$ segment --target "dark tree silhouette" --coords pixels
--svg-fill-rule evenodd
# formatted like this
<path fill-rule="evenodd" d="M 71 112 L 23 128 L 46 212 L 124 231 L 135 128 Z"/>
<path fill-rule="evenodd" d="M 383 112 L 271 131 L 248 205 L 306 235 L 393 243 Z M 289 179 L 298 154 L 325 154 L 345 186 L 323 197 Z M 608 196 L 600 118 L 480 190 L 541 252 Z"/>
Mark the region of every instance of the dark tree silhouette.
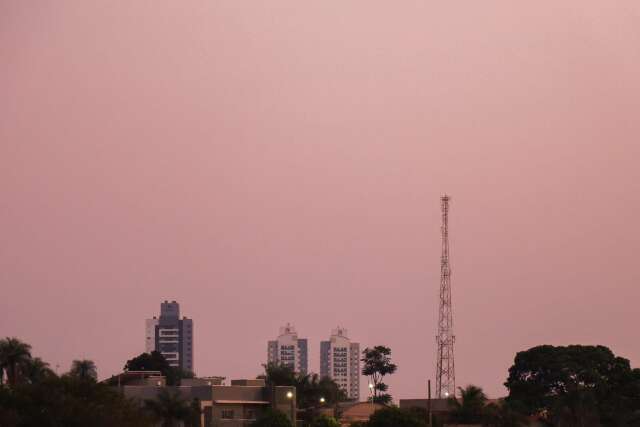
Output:
<path fill-rule="evenodd" d="M 24 370 L 31 358 L 31 346 L 14 337 L 14 338 L 8 337 L 0 341 L 0 370 L 6 371 L 7 381 L 10 386 L 13 386 L 17 384 Z"/>
<path fill-rule="evenodd" d="M 387 347 L 378 345 L 372 348 L 365 348 L 363 351 L 363 357 L 361 360 L 363 363 L 362 374 L 370 378 L 370 387 L 372 387 L 373 396 L 371 398 L 374 402 L 379 403 L 386 404 L 390 403 L 392 399 L 390 394 L 386 393 L 389 387 L 382 381 L 384 376 L 392 374 L 397 371 L 397 365 L 391 362 L 391 350 Z"/>

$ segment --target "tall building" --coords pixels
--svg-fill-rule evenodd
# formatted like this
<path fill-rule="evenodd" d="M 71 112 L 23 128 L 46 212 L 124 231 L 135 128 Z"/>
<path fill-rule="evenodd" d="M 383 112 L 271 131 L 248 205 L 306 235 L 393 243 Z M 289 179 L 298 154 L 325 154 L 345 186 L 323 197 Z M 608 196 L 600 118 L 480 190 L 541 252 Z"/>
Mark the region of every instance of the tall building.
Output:
<path fill-rule="evenodd" d="M 190 371 L 194 371 L 193 342 L 193 320 L 186 317 L 180 318 L 180 311 L 179 304 L 175 301 L 165 301 L 161 303 L 160 316 L 146 320 L 146 333 L 145 352 L 157 351 L 161 353 L 171 366 L 180 368 Z"/>
<path fill-rule="evenodd" d="M 349 399 L 359 400 L 360 390 L 360 348 L 359 343 L 351 342 L 347 335 L 347 329 L 338 327 L 332 330 L 331 336 L 329 341 L 321 341 L 320 346 L 320 373 L 321 377 L 328 377 L 334 380 L 338 385 L 347 395 Z"/>
<path fill-rule="evenodd" d="M 268 363 L 282 364 L 291 368 L 295 371 L 304 374 L 308 374 L 308 344 L 307 339 L 299 338 L 293 325 L 287 323 L 287 325 L 280 328 L 279 335 L 276 340 L 268 341 Z"/>

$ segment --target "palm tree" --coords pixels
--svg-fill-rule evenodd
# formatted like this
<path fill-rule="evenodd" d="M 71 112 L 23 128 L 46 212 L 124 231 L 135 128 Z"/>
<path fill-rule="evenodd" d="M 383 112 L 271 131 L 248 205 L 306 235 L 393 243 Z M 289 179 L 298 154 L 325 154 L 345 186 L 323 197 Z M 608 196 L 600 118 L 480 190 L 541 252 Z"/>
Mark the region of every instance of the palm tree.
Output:
<path fill-rule="evenodd" d="M 71 368 L 69 375 L 85 380 L 90 379 L 97 380 L 97 368 L 95 364 L 92 360 L 82 359 L 84 360 L 73 360 Z"/>
<path fill-rule="evenodd" d="M 0 341 L 0 370 L 5 370 L 7 377 L 8 383 L 11 387 L 17 383 L 22 371 L 31 358 L 31 346 L 14 337 L 14 338 L 8 337 Z"/>
<path fill-rule="evenodd" d="M 158 419 L 162 422 L 162 427 L 172 427 L 177 426 L 179 422 L 189 422 L 192 416 L 192 410 L 188 402 L 181 396 L 179 391 L 171 392 L 167 389 L 161 389 L 157 395 L 156 400 L 145 400 L 145 407 Z"/>
<path fill-rule="evenodd" d="M 452 407 L 451 418 L 456 424 L 477 424 L 482 422 L 487 398 L 485 394 L 481 388 L 473 385 L 470 385 L 465 388 L 459 387 L 460 397 L 460 401 L 454 397 L 450 398 L 449 402 Z"/>
<path fill-rule="evenodd" d="M 27 362 L 24 367 L 24 375 L 27 380 L 32 384 L 38 383 L 47 378 L 55 376 L 55 373 L 49 368 L 49 364 L 38 357 L 35 357 Z"/>

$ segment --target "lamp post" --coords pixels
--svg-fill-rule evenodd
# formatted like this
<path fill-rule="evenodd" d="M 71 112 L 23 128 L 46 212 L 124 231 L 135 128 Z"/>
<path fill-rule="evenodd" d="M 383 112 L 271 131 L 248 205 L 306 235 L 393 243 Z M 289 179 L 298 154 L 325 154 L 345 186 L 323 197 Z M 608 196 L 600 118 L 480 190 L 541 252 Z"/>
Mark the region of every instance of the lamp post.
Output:
<path fill-rule="evenodd" d="M 371 407 L 371 415 L 369 416 L 373 415 L 374 409 L 374 384 L 370 383 L 368 385 L 370 393 Z"/>
<path fill-rule="evenodd" d="M 295 427 L 296 423 L 296 418 L 294 402 L 294 395 L 292 391 L 288 391 L 286 394 L 286 397 L 290 400 L 291 404 L 291 413 L 292 423 L 294 427 Z"/>

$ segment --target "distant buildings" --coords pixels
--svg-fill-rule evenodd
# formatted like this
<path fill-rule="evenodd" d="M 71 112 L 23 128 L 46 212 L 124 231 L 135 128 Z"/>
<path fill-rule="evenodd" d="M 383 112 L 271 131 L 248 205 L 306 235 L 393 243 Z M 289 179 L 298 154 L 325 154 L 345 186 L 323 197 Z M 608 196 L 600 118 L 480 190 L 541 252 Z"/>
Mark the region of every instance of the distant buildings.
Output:
<path fill-rule="evenodd" d="M 346 329 L 338 327 L 332 330 L 331 336 L 329 341 L 321 341 L 320 346 L 320 373 L 321 377 L 328 377 L 334 380 L 338 385 L 347 395 L 348 399 L 359 400 L 360 380 L 360 350 L 359 343 L 354 343 L 348 338 Z"/>
<path fill-rule="evenodd" d="M 161 303 L 160 316 L 146 319 L 145 352 L 157 351 L 161 353 L 171 366 L 180 368 L 189 371 L 194 371 L 193 342 L 193 320 L 184 317 L 180 320 L 180 311 L 179 304 L 175 301 L 170 302 L 165 301 Z"/>
<path fill-rule="evenodd" d="M 293 325 L 288 324 L 280 329 L 279 335 L 276 340 L 268 341 L 268 363 L 281 364 L 291 368 L 295 371 L 304 374 L 308 374 L 308 344 L 307 339 L 299 338 Z"/>

